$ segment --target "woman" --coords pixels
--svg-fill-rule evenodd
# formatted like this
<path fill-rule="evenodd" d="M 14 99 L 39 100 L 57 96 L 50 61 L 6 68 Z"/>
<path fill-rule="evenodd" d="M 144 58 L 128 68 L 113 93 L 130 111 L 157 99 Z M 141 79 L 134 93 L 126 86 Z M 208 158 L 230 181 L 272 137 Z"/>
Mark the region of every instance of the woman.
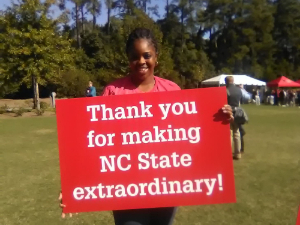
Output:
<path fill-rule="evenodd" d="M 126 53 L 128 57 L 130 69 L 130 74 L 126 77 L 117 80 L 109 85 L 104 89 L 103 96 L 114 95 L 118 95 L 138 93 L 171 91 L 180 90 L 180 87 L 171 81 L 154 76 L 154 69 L 158 64 L 157 60 L 158 52 L 157 43 L 151 31 L 143 28 L 136 29 L 130 34 L 126 44 Z M 119 210 L 113 212 L 115 224 L 118 225 L 172 225 L 176 211 L 176 207 L 166 207 L 164 208 L 134 209 L 128 210 Z M 224 105 L 223 112 L 229 115 L 229 120 L 233 121 L 232 111 L 230 106 Z M 61 207 L 65 207 L 63 204 Z"/>

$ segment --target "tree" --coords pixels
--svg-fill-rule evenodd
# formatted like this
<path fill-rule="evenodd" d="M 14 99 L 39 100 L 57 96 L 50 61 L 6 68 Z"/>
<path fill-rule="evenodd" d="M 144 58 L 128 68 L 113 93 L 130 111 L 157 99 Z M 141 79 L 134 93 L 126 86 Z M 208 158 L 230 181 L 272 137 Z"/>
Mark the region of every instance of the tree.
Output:
<path fill-rule="evenodd" d="M 277 0 L 275 2 L 276 12 L 274 16 L 275 22 L 275 27 L 273 32 L 274 38 L 276 42 L 276 65 L 277 63 L 276 69 L 280 74 L 284 74 L 296 78 L 300 78 L 299 69 L 300 71 L 300 11 L 300 2 L 297 0 Z"/>
<path fill-rule="evenodd" d="M 198 14 L 199 21 L 203 24 L 201 33 L 209 33 L 209 40 L 207 44 L 207 52 L 217 70 L 224 73 L 246 73 L 258 77 L 262 77 L 268 74 L 272 74 L 274 47 L 272 32 L 274 26 L 273 13 L 273 6 L 266 0 L 227 0 L 221 1 L 215 0 L 207 1 L 207 9 Z"/>
<path fill-rule="evenodd" d="M 47 0 L 42 3 L 38 0 L 24 0 L 19 4 L 15 4 L 5 12 L 0 21 L 1 26 L 5 32 L 0 34 L 0 50 L 3 56 L 0 60 L 0 72 L 3 82 L 8 85 L 12 83 L 17 83 L 18 85 L 25 84 L 29 87 L 33 87 L 34 95 L 34 104 L 35 108 L 39 109 L 39 85 L 45 85 L 57 82 L 60 78 L 60 74 L 62 70 L 72 67 L 72 63 L 74 55 L 70 42 L 72 41 L 57 33 L 56 29 L 56 25 L 58 21 L 54 21 L 47 16 L 50 8 L 55 2 L 52 0 Z"/>
<path fill-rule="evenodd" d="M 184 36 L 186 32 L 188 27 L 187 26 L 189 21 L 190 28 L 195 25 L 194 24 L 193 21 L 196 0 L 173 0 L 172 8 L 173 12 L 177 14 L 180 22 L 181 24 L 181 43 L 183 48 L 184 42 Z"/>
<path fill-rule="evenodd" d="M 136 6 L 134 0 L 115 0 L 114 3 L 114 9 L 116 9 L 120 12 L 120 16 L 123 17 L 125 15 L 133 15 L 134 8 L 136 8 Z"/>
<path fill-rule="evenodd" d="M 105 0 L 105 4 L 107 9 L 107 33 L 108 35 L 110 31 L 111 21 L 111 14 L 112 10 L 114 7 L 114 1 L 112 0 Z"/>
<path fill-rule="evenodd" d="M 82 5 L 85 0 L 69 0 L 71 2 L 74 4 L 74 8 L 72 14 L 75 21 L 76 33 L 77 47 L 80 48 L 81 48 L 81 41 L 80 32 L 81 34 L 80 25 L 80 11 L 82 14 L 83 10 L 83 7 L 81 11 L 80 9 L 80 5 Z M 58 0 L 58 4 L 60 9 L 63 10 L 67 9 L 66 8 L 66 4 L 68 0 L 63 0 Z M 83 32 L 83 28 L 82 26 L 82 30 Z M 83 16 L 82 19 L 83 21 Z M 83 27 L 83 22 L 82 25 Z"/>
<path fill-rule="evenodd" d="M 147 13 L 147 5 L 150 4 L 151 4 L 151 0 L 136 0 L 135 2 L 135 6 L 141 9 L 146 13 Z"/>
<path fill-rule="evenodd" d="M 102 1 L 100 0 L 88 0 L 87 3 L 87 7 L 89 12 L 92 14 L 93 18 L 93 29 L 95 29 L 96 25 L 96 20 L 97 16 L 99 16 L 101 12 L 102 5 Z"/>
<path fill-rule="evenodd" d="M 88 83 L 91 79 L 91 75 L 86 73 L 85 71 L 75 70 L 68 70 L 70 71 L 65 71 L 62 73 L 62 77 L 61 81 L 58 86 L 58 97 L 74 97 L 72 98 L 81 97 L 85 97 L 86 92 L 85 91 Z"/>

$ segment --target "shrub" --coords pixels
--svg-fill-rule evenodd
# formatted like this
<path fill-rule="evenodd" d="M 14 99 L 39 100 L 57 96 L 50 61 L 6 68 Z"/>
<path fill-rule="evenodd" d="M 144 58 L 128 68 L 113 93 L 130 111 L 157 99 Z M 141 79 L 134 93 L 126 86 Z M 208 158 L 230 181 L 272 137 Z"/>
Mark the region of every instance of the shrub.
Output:
<path fill-rule="evenodd" d="M 33 108 L 34 104 L 33 105 L 33 100 L 31 99 L 32 100 L 29 99 L 25 101 L 25 103 L 28 107 Z"/>
<path fill-rule="evenodd" d="M 6 104 L 0 107 L 0 109 L 1 113 L 0 114 L 6 113 L 15 113 L 15 111 L 13 109 L 9 108 L 10 107 Z"/>
<path fill-rule="evenodd" d="M 19 109 L 15 111 L 15 113 L 17 117 L 21 116 L 25 113 L 25 109 L 21 107 Z"/>
<path fill-rule="evenodd" d="M 43 109 L 47 109 L 49 106 L 50 105 L 45 102 L 40 102 L 40 108 Z"/>
<path fill-rule="evenodd" d="M 0 109 L 7 111 L 6 110 L 10 108 L 6 105 L 8 104 L 6 104 L 0 107 Z"/>
<path fill-rule="evenodd" d="M 44 113 L 45 112 L 44 109 L 39 109 L 41 110 L 36 109 L 38 110 L 35 110 L 36 115 L 38 116 L 42 116 Z"/>
<path fill-rule="evenodd" d="M 59 85 L 57 92 L 57 96 L 58 98 L 63 97 L 84 97 L 85 95 L 89 80 L 92 79 L 90 75 L 83 71 L 77 70 L 73 70 L 71 71 L 67 71 L 62 74 L 62 79 Z"/>

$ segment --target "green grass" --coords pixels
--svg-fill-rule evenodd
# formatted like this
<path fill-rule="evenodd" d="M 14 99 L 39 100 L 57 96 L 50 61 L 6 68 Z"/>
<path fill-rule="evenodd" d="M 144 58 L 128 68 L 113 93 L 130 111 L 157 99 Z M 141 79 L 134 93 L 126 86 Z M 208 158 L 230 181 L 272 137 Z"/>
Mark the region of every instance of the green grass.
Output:
<path fill-rule="evenodd" d="M 246 147 L 242 160 L 234 162 L 237 204 L 212 205 L 189 207 L 181 207 L 177 213 L 175 225 L 286 225 L 294 225 L 296 221 L 296 216 L 300 198 L 300 108 L 287 108 L 260 106 L 245 106 L 250 118 L 250 123 L 245 126 L 247 133 L 245 137 Z M 75 215 L 71 218 L 61 219 L 57 200 L 60 189 L 59 166 L 55 117 L 42 117 L 26 118 L 0 119 L 0 148 L 1 172 L 0 182 L 1 186 L 0 199 L 0 224 L 6 225 L 25 224 L 35 225 L 50 224 L 50 225 L 67 224 L 113 224 L 111 212 L 83 213 Z"/>

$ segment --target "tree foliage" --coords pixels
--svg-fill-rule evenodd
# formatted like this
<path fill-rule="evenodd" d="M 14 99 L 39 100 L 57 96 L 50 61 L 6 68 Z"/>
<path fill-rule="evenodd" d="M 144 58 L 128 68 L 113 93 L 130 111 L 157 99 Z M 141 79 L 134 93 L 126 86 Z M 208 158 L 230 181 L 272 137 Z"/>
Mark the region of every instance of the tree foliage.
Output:
<path fill-rule="evenodd" d="M 71 47 L 71 40 L 67 39 L 64 35 L 57 33 L 56 26 L 58 21 L 53 20 L 48 18 L 48 12 L 53 1 L 48 0 L 41 4 L 38 0 L 29 0 L 8 9 L 0 19 L 1 28 L 3 32 L 0 35 L 0 50 L 2 56 L 0 60 L 0 68 L 1 80 L 5 86 L 26 84 L 30 88 L 34 83 L 44 85 L 51 83 L 57 83 L 60 77 L 60 71 L 73 66 L 74 51 Z"/>
<path fill-rule="evenodd" d="M 300 0 L 164 0 L 166 4 L 166 15 L 158 15 L 158 6 L 151 0 L 49 0 L 45 1 L 33 0 L 23 0 L 3 11 L 0 17 L 0 79 L 2 94 L 16 92 L 23 82 L 31 87 L 33 76 L 40 85 L 48 86 L 51 82 L 60 90 L 73 85 L 73 89 L 80 88 L 74 84 L 79 81 L 84 82 L 89 76 L 100 90 L 105 85 L 110 81 L 128 74 L 128 65 L 125 49 L 126 38 L 135 27 L 147 27 L 153 31 L 159 42 L 159 63 L 155 73 L 159 76 L 175 81 L 183 88 L 196 88 L 200 81 L 220 73 L 247 74 L 265 80 L 270 80 L 279 75 L 286 75 L 293 79 L 300 79 Z M 61 15 L 56 19 L 50 17 L 49 10 L 54 4 L 59 5 L 61 10 Z M 100 14 L 102 7 L 106 7 L 107 24 L 97 24 L 97 18 Z M 63 95 L 78 96 L 81 91 L 70 91 Z M 72 8 L 66 9 L 66 2 L 71 3 Z M 159 18 L 156 22 L 150 17 L 154 15 Z"/>

